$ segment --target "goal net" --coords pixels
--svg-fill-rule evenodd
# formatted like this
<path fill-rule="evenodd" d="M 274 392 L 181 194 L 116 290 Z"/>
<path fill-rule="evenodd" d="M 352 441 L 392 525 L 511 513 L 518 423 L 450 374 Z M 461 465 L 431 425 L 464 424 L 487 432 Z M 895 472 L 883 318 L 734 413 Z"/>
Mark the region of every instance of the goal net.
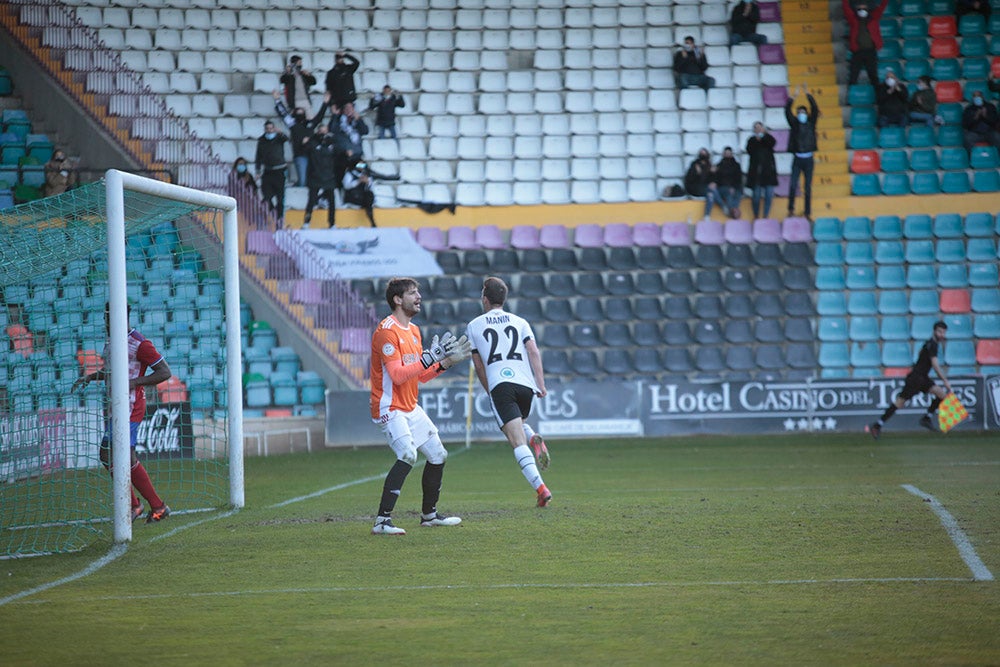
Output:
<path fill-rule="evenodd" d="M 229 198 L 110 170 L 103 181 L 0 212 L 0 512 L 0 559 L 79 550 L 98 540 L 129 541 L 134 508 L 131 500 L 130 421 L 137 421 L 135 451 L 157 494 L 176 516 L 243 504 L 242 443 L 241 333 L 235 201 Z M 129 342 L 131 329 L 150 341 L 170 367 L 171 379 L 145 389 L 146 413 L 134 415 L 129 394 Z M 80 385 L 77 380 L 100 369 L 104 379 Z M 111 456 L 101 457 L 101 442 L 109 434 Z M 138 489 L 134 493 L 148 514 L 149 503 Z"/>

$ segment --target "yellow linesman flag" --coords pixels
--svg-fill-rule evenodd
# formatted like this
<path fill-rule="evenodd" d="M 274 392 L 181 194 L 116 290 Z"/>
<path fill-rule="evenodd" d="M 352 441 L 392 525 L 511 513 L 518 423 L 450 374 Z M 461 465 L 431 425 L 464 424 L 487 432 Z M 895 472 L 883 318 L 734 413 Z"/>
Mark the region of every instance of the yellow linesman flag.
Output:
<path fill-rule="evenodd" d="M 947 433 L 963 421 L 969 416 L 967 411 L 954 393 L 949 393 L 939 406 L 938 415 L 939 430 L 943 433 Z"/>

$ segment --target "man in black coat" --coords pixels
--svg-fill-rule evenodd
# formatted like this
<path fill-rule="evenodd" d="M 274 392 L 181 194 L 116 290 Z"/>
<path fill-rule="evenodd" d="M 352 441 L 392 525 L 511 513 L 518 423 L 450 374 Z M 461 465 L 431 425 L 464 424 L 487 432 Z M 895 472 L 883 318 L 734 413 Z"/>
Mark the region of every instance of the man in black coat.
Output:
<path fill-rule="evenodd" d="M 266 121 L 264 127 L 264 134 L 258 138 L 255 160 L 255 169 L 259 178 L 262 197 L 280 221 L 283 217 L 285 188 L 287 165 L 285 158 L 285 144 L 289 140 L 286 135 L 277 131 L 272 121 Z"/>
<path fill-rule="evenodd" d="M 308 197 L 304 218 L 303 229 L 309 228 L 312 212 L 321 196 L 327 200 L 328 206 L 328 225 L 331 229 L 335 224 L 335 191 L 338 186 L 335 175 L 335 158 L 337 150 L 334 138 L 328 131 L 328 125 L 322 124 L 317 129 L 316 134 L 305 140 L 306 151 L 309 159 L 308 180 Z"/>
<path fill-rule="evenodd" d="M 820 113 L 814 98 L 804 84 L 797 89 L 795 94 L 804 93 L 810 105 L 809 109 L 803 105 L 799 105 L 793 115 L 792 110 L 794 96 L 789 97 L 785 106 L 785 116 L 790 128 L 788 151 L 794 155 L 789 190 L 788 217 L 794 215 L 794 207 L 799 175 L 803 178 L 804 216 L 811 219 L 811 189 L 814 166 L 814 154 L 818 147 L 816 129 Z"/>
<path fill-rule="evenodd" d="M 693 36 L 685 36 L 683 47 L 675 52 L 673 63 L 673 70 L 675 74 L 677 87 L 682 88 L 693 86 L 701 87 L 706 91 L 715 86 L 715 79 L 705 74 L 709 66 L 703 49 L 695 45 Z"/>
<path fill-rule="evenodd" d="M 358 70 L 360 63 L 358 59 L 344 52 L 337 52 L 335 60 L 335 66 L 326 74 L 326 90 L 330 93 L 332 103 L 340 107 L 349 102 L 354 102 L 357 98 L 354 80 L 354 73 Z"/>
<path fill-rule="evenodd" d="M 753 127 L 754 134 L 747 140 L 746 151 L 749 156 L 749 164 L 746 176 L 746 185 L 752 190 L 752 211 L 755 219 L 761 217 L 765 218 L 769 217 L 773 199 L 774 189 L 777 184 L 777 173 L 774 150 L 776 142 L 775 137 L 768 132 L 762 122 L 757 121 Z"/>
<path fill-rule="evenodd" d="M 973 92 L 972 102 L 964 109 L 962 117 L 963 137 L 965 148 L 970 151 L 978 143 L 987 143 L 1000 149 L 1000 134 L 997 130 L 998 118 L 998 112 L 996 106 L 985 100 L 982 91 L 977 90 Z"/>
<path fill-rule="evenodd" d="M 403 97 L 391 89 L 390 85 L 385 85 L 380 93 L 374 96 L 369 103 L 369 110 L 376 109 L 375 125 L 378 130 L 377 138 L 382 139 L 387 135 L 398 141 L 395 123 L 396 119 L 396 109 L 405 107 L 405 101 Z"/>
<path fill-rule="evenodd" d="M 760 21 L 760 8 L 756 0 L 738 0 L 732 11 L 730 22 L 730 45 L 733 46 L 745 41 L 757 45 L 767 43 L 767 37 L 757 33 L 757 26 Z"/>

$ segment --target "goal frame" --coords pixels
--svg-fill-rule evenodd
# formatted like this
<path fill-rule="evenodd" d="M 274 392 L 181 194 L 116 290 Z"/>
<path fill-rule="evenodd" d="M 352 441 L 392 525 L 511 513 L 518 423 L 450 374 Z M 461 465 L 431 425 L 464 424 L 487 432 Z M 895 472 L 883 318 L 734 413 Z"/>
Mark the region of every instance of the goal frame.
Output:
<path fill-rule="evenodd" d="M 128 361 L 127 345 L 128 327 L 126 282 L 125 215 L 124 192 L 128 190 L 221 211 L 223 216 L 223 267 L 226 355 L 230 505 L 241 509 L 245 504 L 242 400 L 238 222 L 237 203 L 234 198 L 155 180 L 110 168 L 105 174 L 105 181 L 108 246 L 110 393 L 112 448 L 114 541 L 119 544 L 132 540 L 131 502 Z"/>

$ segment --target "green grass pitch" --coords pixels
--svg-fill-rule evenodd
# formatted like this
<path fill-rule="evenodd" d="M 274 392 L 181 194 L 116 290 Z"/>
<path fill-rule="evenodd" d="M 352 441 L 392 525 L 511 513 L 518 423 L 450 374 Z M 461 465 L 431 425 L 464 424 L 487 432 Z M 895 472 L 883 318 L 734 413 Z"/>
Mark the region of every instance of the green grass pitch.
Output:
<path fill-rule="evenodd" d="M 909 484 L 935 497 L 954 518 L 983 566 L 1000 577 L 1000 443 L 995 434 L 906 434 L 888 431 L 878 443 L 864 435 L 549 441 L 554 463 L 544 476 L 555 497 L 552 507 L 539 509 L 506 444 L 452 446 L 439 508 L 465 520 L 456 528 L 418 528 L 420 469 L 411 474 L 396 509 L 396 523 L 409 531 L 405 537 L 371 537 L 369 531 L 391 454 L 383 447 L 247 460 L 247 507 L 236 513 L 177 515 L 157 525 L 135 524 L 134 541 L 125 554 L 84 577 L 0 604 L 0 661 L 5 665 L 410 665 L 894 665 L 1000 663 L 1000 581 L 977 580 L 929 501 L 902 488 Z M 77 554 L 0 562 L 0 600 L 80 572 L 109 552 L 105 542 Z"/>

